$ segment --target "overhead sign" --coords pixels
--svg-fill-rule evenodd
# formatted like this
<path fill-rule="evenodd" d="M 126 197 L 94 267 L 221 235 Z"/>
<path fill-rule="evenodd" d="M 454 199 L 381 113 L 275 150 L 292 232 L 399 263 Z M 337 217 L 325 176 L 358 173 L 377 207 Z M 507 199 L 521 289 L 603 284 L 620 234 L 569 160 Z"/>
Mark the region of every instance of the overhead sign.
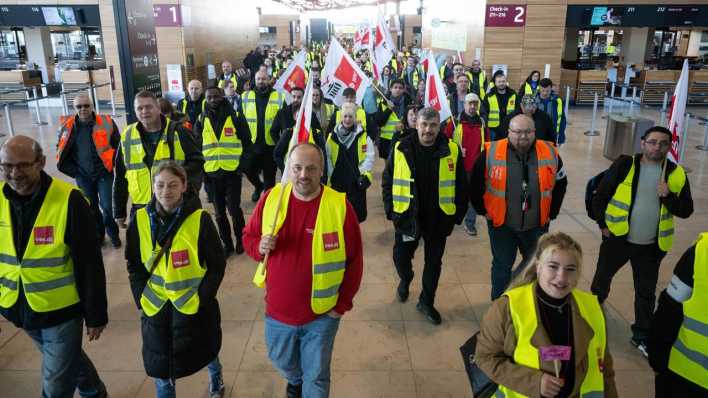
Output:
<path fill-rule="evenodd" d="M 0 6 L 0 21 L 3 26 L 20 27 L 27 27 L 46 26 L 45 20 L 40 7 L 36 6 L 7 5 L 7 6 Z"/>
<path fill-rule="evenodd" d="M 176 4 L 154 4 L 153 7 L 155 26 L 158 27 L 178 27 L 182 26 L 181 6 Z"/>
<path fill-rule="evenodd" d="M 708 5 L 658 5 L 627 5 L 607 6 L 585 5 L 568 5 L 566 19 L 566 26 L 573 27 L 612 26 L 641 27 L 672 27 L 695 26 L 705 26 L 708 16 Z"/>
<path fill-rule="evenodd" d="M 57 7 L 53 6 L 11 5 L 4 5 L 0 7 L 0 26 L 15 27 L 70 26 L 81 26 L 100 27 L 101 25 L 98 5 L 86 5 L 64 6 Z"/>
<path fill-rule="evenodd" d="M 434 48 L 465 52 L 467 45 L 467 26 L 464 24 L 458 24 L 450 22 L 439 22 L 437 26 L 433 25 L 431 31 L 432 38 L 431 45 Z"/>
<path fill-rule="evenodd" d="M 526 5 L 487 5 L 486 10 L 485 26 L 490 27 L 520 27 L 525 26 L 526 20 Z"/>

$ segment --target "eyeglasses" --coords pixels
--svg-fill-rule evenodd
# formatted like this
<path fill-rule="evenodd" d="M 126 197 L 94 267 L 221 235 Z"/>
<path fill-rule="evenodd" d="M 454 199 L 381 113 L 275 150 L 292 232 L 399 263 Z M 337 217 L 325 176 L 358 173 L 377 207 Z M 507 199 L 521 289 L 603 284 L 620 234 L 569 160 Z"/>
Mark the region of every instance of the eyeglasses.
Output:
<path fill-rule="evenodd" d="M 30 162 L 22 162 L 13 164 L 7 163 L 0 163 L 0 172 L 8 174 L 12 172 L 14 168 L 19 171 L 23 172 L 27 170 L 38 162 L 38 160 Z"/>
<path fill-rule="evenodd" d="M 76 104 L 73 106 L 77 109 L 87 109 L 91 108 L 91 105 L 89 104 Z"/>
<path fill-rule="evenodd" d="M 662 148 L 669 148 L 671 144 L 670 141 L 646 140 L 645 143 L 651 146 L 659 146 Z"/>

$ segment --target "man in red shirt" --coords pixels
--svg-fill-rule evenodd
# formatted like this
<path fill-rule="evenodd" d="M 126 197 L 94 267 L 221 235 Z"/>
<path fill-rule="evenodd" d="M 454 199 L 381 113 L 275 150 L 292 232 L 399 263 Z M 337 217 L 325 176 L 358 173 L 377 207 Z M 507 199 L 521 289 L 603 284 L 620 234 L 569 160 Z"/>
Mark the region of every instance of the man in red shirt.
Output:
<path fill-rule="evenodd" d="M 341 316 L 352 308 L 352 301 L 359 288 L 363 270 L 363 259 L 361 235 L 356 214 L 344 195 L 320 184 L 324 167 L 324 156 L 316 145 L 306 143 L 295 146 L 290 153 L 287 168 L 291 183 L 278 184 L 260 199 L 244 231 L 243 238 L 246 251 L 252 258 L 262 262 L 267 255 L 265 337 L 269 357 L 273 365 L 288 381 L 287 397 L 329 397 L 330 365 L 335 337 Z"/>
<path fill-rule="evenodd" d="M 484 148 L 484 121 L 479 115 L 479 109 L 480 99 L 476 93 L 468 93 L 464 98 L 464 109 L 453 128 L 453 123 L 446 123 L 445 135 L 460 146 L 462 155 L 464 162 L 464 168 L 469 176 L 477 159 Z M 474 207 L 470 206 L 465 217 L 463 225 L 466 232 L 471 236 L 477 236 L 476 223 L 476 213 Z"/>

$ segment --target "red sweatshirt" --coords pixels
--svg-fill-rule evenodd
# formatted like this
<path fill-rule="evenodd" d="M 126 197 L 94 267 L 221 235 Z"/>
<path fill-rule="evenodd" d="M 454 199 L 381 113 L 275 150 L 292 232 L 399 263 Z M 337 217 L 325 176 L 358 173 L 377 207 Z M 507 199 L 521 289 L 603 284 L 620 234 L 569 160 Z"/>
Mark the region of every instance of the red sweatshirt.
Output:
<path fill-rule="evenodd" d="M 296 326 L 311 322 L 319 316 L 311 310 L 312 266 L 312 257 L 311 252 L 313 231 L 322 194 L 308 202 L 298 200 L 291 192 L 285 221 L 279 232 L 276 247 L 270 254 L 268 264 L 266 280 L 266 314 L 277 321 Z M 363 258 L 361 234 L 356 214 L 348 201 L 343 229 L 346 246 L 346 267 L 343 281 L 340 287 L 338 301 L 333 310 L 342 315 L 353 307 L 353 299 L 359 288 L 363 272 Z M 248 223 L 244 229 L 243 238 L 245 249 L 248 255 L 258 261 L 263 260 L 258 249 L 260 243 L 263 209 L 269 191 L 261 197 Z"/>
<path fill-rule="evenodd" d="M 470 173 L 477 159 L 481 153 L 481 134 L 482 124 L 473 124 L 468 121 L 463 119 L 460 123 L 462 123 L 463 133 L 463 141 L 460 146 L 463 150 L 463 157 L 465 172 Z M 447 123 L 443 132 L 451 141 L 453 136 L 454 130 L 452 123 Z"/>

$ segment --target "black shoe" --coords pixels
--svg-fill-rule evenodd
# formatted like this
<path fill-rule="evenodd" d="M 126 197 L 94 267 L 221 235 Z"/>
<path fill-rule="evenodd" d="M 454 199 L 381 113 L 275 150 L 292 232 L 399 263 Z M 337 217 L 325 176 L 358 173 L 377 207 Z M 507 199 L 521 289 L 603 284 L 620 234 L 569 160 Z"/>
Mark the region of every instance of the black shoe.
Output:
<path fill-rule="evenodd" d="M 119 248 L 122 246 L 122 242 L 121 242 L 120 238 L 116 237 L 118 238 L 112 239 L 111 238 L 111 243 L 113 247 L 114 248 Z"/>
<path fill-rule="evenodd" d="M 409 288 L 410 282 L 407 282 L 403 280 L 401 280 L 397 288 L 397 297 L 400 303 L 401 302 L 406 302 L 409 296 Z"/>
<path fill-rule="evenodd" d="M 301 398 L 302 396 L 302 385 L 293 385 L 288 383 L 286 389 L 286 398 Z"/>
<path fill-rule="evenodd" d="M 438 326 L 441 322 L 441 315 L 432 305 L 428 305 L 423 303 L 419 301 L 416 307 L 418 311 L 424 314 L 431 323 Z"/>
<path fill-rule="evenodd" d="M 223 250 L 224 248 L 224 253 L 226 258 L 228 258 L 233 254 L 235 250 L 233 246 L 234 245 L 224 245 Z"/>
<path fill-rule="evenodd" d="M 243 254 L 245 250 L 244 249 L 243 243 L 242 240 L 238 239 L 237 240 L 235 248 L 235 253 L 238 255 Z"/>
<path fill-rule="evenodd" d="M 260 198 L 262 191 L 261 189 L 256 189 L 253 193 L 251 197 L 251 201 L 254 203 L 258 202 L 258 201 Z"/>
<path fill-rule="evenodd" d="M 648 359 L 648 351 L 647 342 L 644 340 L 637 339 L 633 337 L 630 339 L 630 343 L 642 354 L 642 356 Z"/>

